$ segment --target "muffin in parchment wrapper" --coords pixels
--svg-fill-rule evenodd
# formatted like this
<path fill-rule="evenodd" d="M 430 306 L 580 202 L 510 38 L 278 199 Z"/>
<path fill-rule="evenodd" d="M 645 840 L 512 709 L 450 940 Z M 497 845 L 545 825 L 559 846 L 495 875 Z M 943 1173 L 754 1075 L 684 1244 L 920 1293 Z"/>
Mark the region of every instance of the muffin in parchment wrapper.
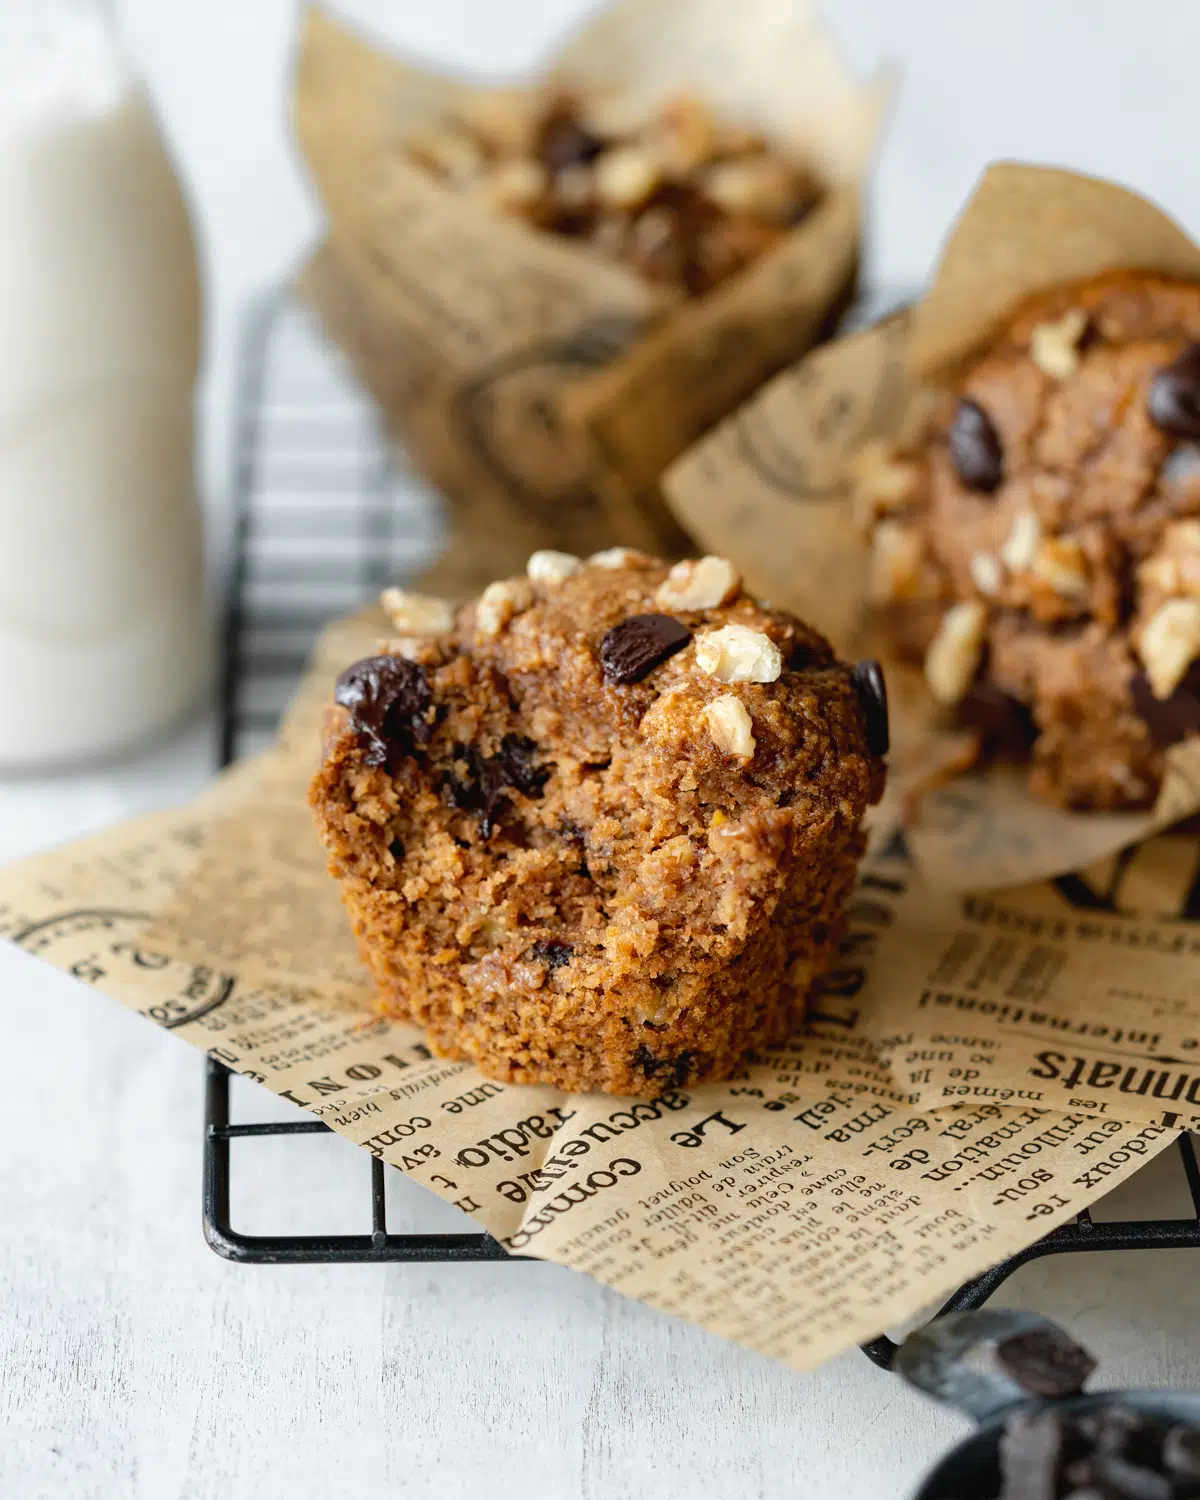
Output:
<path fill-rule="evenodd" d="M 673 514 L 702 547 L 734 557 L 754 591 L 780 605 L 800 609 L 843 650 L 885 657 L 892 698 L 893 750 L 889 813 L 905 826 L 912 851 L 927 881 L 960 890 L 1035 882 L 1078 869 L 1181 820 L 1200 808 L 1200 737 L 1185 738 L 1167 749 L 1161 787 L 1148 810 L 1075 812 L 1048 805 L 1030 793 L 1028 767 L 996 762 L 971 770 L 973 738 L 935 705 L 920 671 L 889 657 L 889 639 L 871 608 L 868 556 L 854 500 L 864 458 L 879 441 L 901 449 L 918 447 L 942 393 L 1031 298 L 1129 271 L 1200 284 L 1200 248 L 1158 208 L 1123 187 L 1057 169 L 1002 163 L 988 168 L 952 231 L 927 294 L 909 309 L 813 352 L 773 381 L 672 466 L 663 482 Z"/>
<path fill-rule="evenodd" d="M 531 84 L 583 97 L 615 95 L 651 106 L 686 93 L 701 100 L 714 117 L 760 133 L 775 151 L 810 167 L 823 187 L 815 206 L 766 255 L 701 297 L 689 298 L 567 238 L 506 217 L 434 179 L 407 156 L 408 145 L 484 89 L 387 54 L 317 10 L 308 14 L 297 66 L 294 107 L 298 140 L 327 212 L 327 239 L 301 276 L 304 293 L 383 407 L 392 433 L 452 504 L 452 545 L 424 586 L 460 597 L 521 566 L 530 552 L 547 545 L 583 554 L 616 544 L 678 552 L 686 540 L 660 498 L 661 471 L 700 435 L 830 330 L 854 291 L 859 248 L 862 184 L 886 104 L 886 84 L 858 85 L 847 76 L 805 2 L 758 0 L 734 8 L 719 0 L 623 0 L 581 30 Z"/>

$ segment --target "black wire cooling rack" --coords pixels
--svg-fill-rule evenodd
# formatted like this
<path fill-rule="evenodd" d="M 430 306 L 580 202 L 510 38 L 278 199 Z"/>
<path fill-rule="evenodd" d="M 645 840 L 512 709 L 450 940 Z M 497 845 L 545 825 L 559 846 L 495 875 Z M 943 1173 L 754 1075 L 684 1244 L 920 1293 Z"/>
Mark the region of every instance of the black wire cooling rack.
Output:
<path fill-rule="evenodd" d="M 258 302 L 247 318 L 241 352 L 234 480 L 234 550 L 225 630 L 219 748 L 223 765 L 267 746 L 317 633 L 329 619 L 352 611 L 385 585 L 417 572 L 439 550 L 443 522 L 438 502 L 389 446 L 370 401 L 356 388 L 337 355 L 324 344 L 305 311 L 285 292 Z M 219 1255 L 243 1263 L 514 1260 L 485 1233 L 396 1233 L 388 1230 L 385 1165 L 371 1158 L 371 1234 L 253 1234 L 237 1231 L 231 1221 L 232 1145 L 247 1138 L 311 1136 L 330 1129 L 316 1120 L 231 1122 L 230 1071 L 211 1058 L 207 1061 L 203 1169 L 203 1221 L 206 1240 Z M 1200 1247 L 1200 1173 L 1190 1136 L 1179 1137 L 1178 1154 L 1193 1212 L 1189 1218 L 1097 1222 L 1086 1212 L 957 1290 L 940 1312 L 978 1308 L 1018 1268 L 1041 1257 L 1070 1253 Z M 1112 893 L 1097 893 L 1072 876 L 1059 884 L 1074 904 L 1112 907 Z M 870 1360 L 887 1369 L 898 1346 L 882 1336 L 863 1347 Z"/>

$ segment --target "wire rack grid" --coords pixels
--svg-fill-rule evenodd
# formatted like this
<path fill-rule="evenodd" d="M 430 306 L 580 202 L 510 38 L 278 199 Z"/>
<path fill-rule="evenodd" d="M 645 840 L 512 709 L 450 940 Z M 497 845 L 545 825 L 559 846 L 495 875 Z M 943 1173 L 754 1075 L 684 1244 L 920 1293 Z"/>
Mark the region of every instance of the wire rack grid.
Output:
<path fill-rule="evenodd" d="M 339 356 L 323 342 L 305 310 L 284 291 L 257 302 L 246 319 L 241 351 L 233 494 L 235 543 L 225 624 L 219 750 L 223 765 L 266 748 L 319 630 L 328 620 L 354 610 L 386 584 L 418 572 L 438 552 L 445 529 L 440 504 L 388 441 L 372 404 L 355 385 Z M 232 1146 L 238 1140 L 267 1136 L 290 1137 L 327 1133 L 329 1126 L 311 1119 L 232 1122 L 229 1071 L 213 1058 L 207 1060 L 203 1168 L 203 1222 L 206 1241 L 219 1255 L 243 1263 L 345 1263 L 379 1261 L 514 1260 L 486 1233 L 398 1233 L 388 1230 L 387 1169 L 379 1159 L 370 1159 L 370 1234 L 250 1234 L 234 1229 L 231 1216 Z M 958 1289 L 940 1312 L 980 1307 L 1019 1267 L 1042 1257 L 1067 1253 L 1200 1247 L 1200 1173 L 1190 1136 L 1181 1136 L 1176 1149 L 1193 1212 L 1187 1217 L 1097 1222 L 1086 1212 Z M 898 1346 L 882 1336 L 863 1347 L 870 1360 L 887 1369 Z M 1067 879 L 1062 893 L 1077 904 L 1104 905 L 1094 893 Z"/>

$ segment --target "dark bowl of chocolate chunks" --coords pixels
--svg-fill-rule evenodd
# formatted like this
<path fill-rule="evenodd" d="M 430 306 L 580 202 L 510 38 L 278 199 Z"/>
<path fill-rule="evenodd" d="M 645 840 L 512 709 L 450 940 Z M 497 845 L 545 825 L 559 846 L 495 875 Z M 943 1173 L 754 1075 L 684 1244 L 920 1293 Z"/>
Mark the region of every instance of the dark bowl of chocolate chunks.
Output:
<path fill-rule="evenodd" d="M 1097 1362 L 1056 1325 L 1034 1314 L 1006 1308 L 942 1317 L 905 1341 L 896 1359 L 897 1372 L 926 1393 L 964 1413 L 978 1424 L 975 1431 L 946 1455 L 924 1481 L 913 1500 L 1177 1500 L 1200 1496 L 1200 1391 L 1162 1389 L 1084 1392 L 1083 1387 Z"/>

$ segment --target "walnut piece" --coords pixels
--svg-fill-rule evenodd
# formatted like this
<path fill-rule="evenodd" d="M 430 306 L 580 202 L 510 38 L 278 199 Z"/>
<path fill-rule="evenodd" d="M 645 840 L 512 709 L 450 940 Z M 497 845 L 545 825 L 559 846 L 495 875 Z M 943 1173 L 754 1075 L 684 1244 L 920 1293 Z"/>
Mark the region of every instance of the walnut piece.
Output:
<path fill-rule="evenodd" d="M 407 635 L 439 634 L 449 630 L 453 626 L 454 612 L 452 607 L 445 599 L 407 592 L 399 588 L 393 587 L 384 590 L 380 597 L 380 603 L 395 629 Z"/>
<path fill-rule="evenodd" d="M 532 582 L 551 585 L 559 583 L 582 571 L 584 565 L 578 557 L 564 552 L 546 549 L 535 551 L 527 561 L 527 575 Z"/>
<path fill-rule="evenodd" d="M 969 563 L 969 570 L 973 583 L 980 593 L 988 597 L 992 597 L 999 593 L 1003 583 L 1003 568 L 997 556 L 993 553 L 981 551 L 972 556 Z"/>
<path fill-rule="evenodd" d="M 718 607 L 732 600 L 741 589 L 741 577 L 730 562 L 720 557 L 707 556 L 697 560 L 686 560 L 673 566 L 655 594 L 655 603 L 667 610 L 700 610 Z"/>
<path fill-rule="evenodd" d="M 1170 698 L 1200 651 L 1200 599 L 1171 599 L 1161 606 L 1141 628 L 1138 649 L 1153 695 L 1160 700 Z"/>
<path fill-rule="evenodd" d="M 1164 528 L 1159 548 L 1138 567 L 1137 574 L 1139 589 L 1144 593 L 1156 592 L 1167 597 L 1200 597 L 1200 521 L 1191 519 L 1174 522 Z"/>
<path fill-rule="evenodd" d="M 1011 572 L 1017 573 L 1027 570 L 1032 564 L 1041 542 L 1042 530 L 1038 516 L 1031 511 L 1021 511 L 1014 519 L 1007 538 L 1000 549 L 1000 559 Z"/>
<path fill-rule="evenodd" d="M 941 704 L 952 705 L 960 701 L 971 686 L 981 662 L 987 622 L 987 610 L 981 601 L 969 600 L 957 604 L 947 611 L 927 652 L 924 667 L 926 679 L 935 699 Z"/>
<path fill-rule="evenodd" d="M 1030 343 L 1030 356 L 1034 364 L 1047 375 L 1056 380 L 1066 380 L 1076 373 L 1080 360 L 1078 345 L 1088 324 L 1088 315 L 1084 310 L 1076 308 L 1068 311 L 1060 319 L 1036 325 L 1032 331 Z"/>
<path fill-rule="evenodd" d="M 766 634 L 741 624 L 731 624 L 701 635 L 695 640 L 695 660 L 701 671 L 723 683 L 750 681 L 764 683 L 776 681 L 782 672 L 782 657 L 778 647 Z"/>
<path fill-rule="evenodd" d="M 615 570 L 620 569 L 642 567 L 649 563 L 650 559 L 646 554 L 634 549 L 619 546 L 602 550 L 591 555 L 586 561 L 589 565 L 605 569 Z"/>
<path fill-rule="evenodd" d="M 702 99 L 691 93 L 681 93 L 667 102 L 658 121 L 650 126 L 650 133 L 660 153 L 665 166 L 672 175 L 686 175 L 693 172 L 712 156 L 716 143 L 716 123 Z"/>
<path fill-rule="evenodd" d="M 702 714 L 714 744 L 720 753 L 747 760 L 754 755 L 755 745 L 750 714 L 739 698 L 732 694 L 724 694 L 707 705 Z"/>
<path fill-rule="evenodd" d="M 873 534 L 868 585 L 870 602 L 879 607 L 900 599 L 914 597 L 919 593 L 922 574 L 923 544 L 917 532 L 897 521 L 884 519 L 876 527 Z"/>
<path fill-rule="evenodd" d="M 658 186 L 662 177 L 662 165 L 647 148 L 631 145 L 615 147 L 605 152 L 596 159 L 593 170 L 597 199 L 605 208 L 622 209 L 634 209 L 645 203 Z"/>
<path fill-rule="evenodd" d="M 856 517 L 861 525 L 868 527 L 879 517 L 904 507 L 915 497 L 921 478 L 920 467 L 915 461 L 898 456 L 893 446 L 880 439 L 872 439 L 863 446 L 852 463 L 853 503 Z"/>
<path fill-rule="evenodd" d="M 534 602 L 533 586 L 527 578 L 513 578 L 492 583 L 483 590 L 475 610 L 475 624 L 478 631 L 485 636 L 498 636 L 515 615 L 526 609 Z"/>
<path fill-rule="evenodd" d="M 728 212 L 748 214 L 770 218 L 782 218 L 796 205 L 797 197 L 795 176 L 786 163 L 777 157 L 753 156 L 716 163 L 707 169 L 701 181 L 705 196 Z"/>
<path fill-rule="evenodd" d="M 1075 539 L 1068 537 L 1051 537 L 1041 543 L 1030 565 L 1030 572 L 1048 585 L 1060 596 L 1071 598 L 1086 594 L 1088 587 L 1088 573 L 1083 549 Z"/>

